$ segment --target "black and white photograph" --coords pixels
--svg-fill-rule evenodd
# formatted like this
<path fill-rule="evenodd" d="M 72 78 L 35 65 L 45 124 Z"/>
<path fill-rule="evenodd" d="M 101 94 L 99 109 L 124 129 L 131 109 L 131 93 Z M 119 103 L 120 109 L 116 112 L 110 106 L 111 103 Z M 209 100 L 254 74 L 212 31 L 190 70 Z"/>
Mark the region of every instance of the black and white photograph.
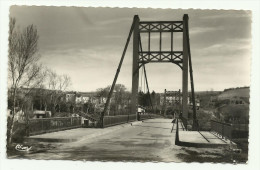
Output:
<path fill-rule="evenodd" d="M 96 162 L 167 163 L 207 163 L 233 165 L 247 165 L 249 161 L 249 147 L 252 141 L 250 135 L 259 131 L 249 129 L 252 114 L 259 114 L 251 111 L 252 39 L 252 30 L 253 14 L 251 10 L 235 9 L 184 9 L 89 7 L 69 6 L 47 6 L 11 5 L 9 9 L 8 24 L 8 46 L 6 68 L 6 112 L 1 114 L 1 118 L 6 120 L 5 159 L 23 161 L 48 160 Z"/>

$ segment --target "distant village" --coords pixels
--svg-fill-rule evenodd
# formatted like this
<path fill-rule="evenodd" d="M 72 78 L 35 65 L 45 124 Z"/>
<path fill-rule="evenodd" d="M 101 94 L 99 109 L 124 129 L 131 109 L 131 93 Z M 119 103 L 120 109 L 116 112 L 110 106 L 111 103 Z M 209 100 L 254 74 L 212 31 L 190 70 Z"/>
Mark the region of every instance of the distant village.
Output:
<path fill-rule="evenodd" d="M 98 107 L 98 105 L 103 105 L 106 101 L 106 97 L 101 96 L 96 92 L 90 92 L 62 91 L 53 90 L 36 88 L 32 89 L 24 88 L 19 88 L 17 95 L 19 99 L 17 105 L 18 108 L 22 108 L 26 111 L 33 111 L 33 115 L 30 115 L 34 118 L 45 118 L 54 116 L 54 112 L 57 113 L 55 117 L 69 116 L 67 115 L 60 115 L 59 113 L 72 113 L 68 115 L 71 116 L 74 112 L 82 111 L 89 112 L 94 111 L 89 109 L 94 109 Z M 11 93 L 10 89 L 7 93 Z M 27 100 L 26 104 L 23 100 Z"/>
<path fill-rule="evenodd" d="M 25 120 L 24 112 L 29 113 L 29 118 L 37 118 L 60 117 L 82 116 L 82 113 L 99 115 L 103 111 L 107 98 L 106 94 L 99 91 L 89 92 L 63 91 L 52 90 L 37 88 L 32 89 L 24 88 L 20 88 L 17 94 L 18 98 L 17 107 L 21 110 L 15 115 L 15 119 L 20 120 Z M 196 93 L 196 106 L 198 111 L 200 108 L 209 110 L 212 109 L 220 111 L 219 117 L 220 119 L 222 110 L 231 105 L 247 105 L 249 108 L 249 87 L 243 87 L 241 88 L 224 90 L 223 92 L 207 91 Z M 165 93 L 152 93 L 152 101 L 157 113 L 163 114 L 164 110 L 168 114 L 172 114 L 171 109 L 172 106 L 180 106 L 182 100 L 181 96 L 171 95 L 165 95 Z M 113 115 L 113 109 L 122 110 L 121 114 L 127 114 L 131 100 L 130 97 L 130 92 L 124 92 L 122 95 L 115 91 L 111 98 L 110 115 Z M 143 102 L 139 100 L 139 108 L 144 112 L 150 108 L 150 104 L 144 101 Z M 189 98 L 188 102 L 191 110 L 193 104 Z M 11 115 L 11 110 L 8 110 L 8 114 Z M 146 95 L 140 92 L 139 93 L 139 99 L 141 94 Z M 7 93 L 11 93 L 10 89 Z M 11 104 L 9 100 L 9 107 Z"/>
<path fill-rule="evenodd" d="M 107 99 L 107 95 L 98 91 L 90 92 L 63 91 L 35 88 L 31 89 L 27 88 L 20 88 L 17 92 L 18 99 L 17 104 L 17 108 L 23 108 L 21 112 L 28 111 L 33 113 L 29 116 L 32 118 L 43 118 L 52 117 L 75 116 L 74 112 L 75 113 L 83 112 L 92 114 L 94 113 L 101 112 Z M 164 99 L 164 93 L 158 93 L 157 95 L 153 94 L 153 103 L 157 108 L 161 108 L 164 104 L 171 105 L 180 101 L 181 101 L 181 97 L 171 96 L 167 96 L 166 95 Z M 122 105 L 118 108 L 127 108 L 130 102 L 130 92 L 123 92 L 124 96 L 120 103 L 116 103 Z M 111 104 L 115 103 L 118 97 L 117 92 L 114 93 L 111 99 Z M 139 107 L 144 108 L 149 105 L 144 102 L 140 101 Z M 11 90 L 8 91 L 8 96 L 11 96 Z M 9 106 L 13 105 L 9 99 Z M 139 95 L 142 95 L 141 91 Z"/>

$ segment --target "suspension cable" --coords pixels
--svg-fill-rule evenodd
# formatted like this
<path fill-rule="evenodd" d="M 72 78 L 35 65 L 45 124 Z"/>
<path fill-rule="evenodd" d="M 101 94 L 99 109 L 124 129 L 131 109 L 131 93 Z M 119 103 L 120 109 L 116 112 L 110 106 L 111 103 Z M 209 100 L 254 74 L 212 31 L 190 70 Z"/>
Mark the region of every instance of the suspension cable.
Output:
<path fill-rule="evenodd" d="M 140 77 L 140 82 L 141 86 L 140 89 L 140 93 L 143 89 L 143 83 L 142 85 L 143 81 L 143 69 Z"/>
<path fill-rule="evenodd" d="M 147 77 L 145 66 L 145 65 L 144 61 L 142 64 L 143 64 L 143 67 L 145 79 L 147 90 L 149 96 L 150 104 L 152 108 L 152 109 L 154 113 L 153 104 L 151 99 L 150 90 L 149 92 L 149 87 Z M 140 33 L 139 36 L 139 43 L 140 49 L 142 56 L 142 62 L 143 60 L 142 47 L 141 38 Z"/>
<path fill-rule="evenodd" d="M 128 37 L 122 54 L 117 70 L 111 87 L 109 92 L 108 96 L 103 112 L 102 111 L 100 119 L 102 127 L 103 125 L 103 118 L 105 114 L 107 111 L 108 107 L 110 103 L 110 101 L 115 85 L 121 68 L 125 55 L 128 45 L 130 41 L 131 36 L 134 29 L 135 24 L 136 22 L 136 18 L 137 20 L 138 16 L 135 16 L 132 23 Z"/>
<path fill-rule="evenodd" d="M 187 39 L 188 53 L 189 59 L 188 57 L 189 61 L 189 67 L 190 75 L 191 91 L 192 95 L 193 111 L 193 119 L 195 120 L 197 119 L 196 114 L 196 106 L 195 97 L 194 86 L 193 71 L 192 66 L 191 53 L 190 46 L 189 31 L 189 26 L 187 20 L 185 20 L 186 30 Z"/>
<path fill-rule="evenodd" d="M 144 78 L 144 81 L 143 79 L 144 82 L 143 81 L 144 86 L 143 92 L 146 93 L 148 93 L 146 91 L 146 87 L 147 83 L 146 85 L 146 79 Z M 144 76 L 145 77 L 144 70 L 144 64 L 143 67 L 142 71 L 144 75 Z"/>

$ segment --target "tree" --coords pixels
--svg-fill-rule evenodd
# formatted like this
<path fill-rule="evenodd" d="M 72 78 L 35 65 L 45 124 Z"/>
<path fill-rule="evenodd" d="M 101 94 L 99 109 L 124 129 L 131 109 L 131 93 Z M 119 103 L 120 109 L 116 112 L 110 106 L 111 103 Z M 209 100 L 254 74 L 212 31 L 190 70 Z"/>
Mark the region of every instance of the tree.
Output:
<path fill-rule="evenodd" d="M 47 86 L 49 90 L 49 93 L 45 94 L 49 97 L 45 97 L 46 101 L 45 99 L 46 104 L 49 100 L 51 104 L 51 109 L 54 114 L 56 111 L 56 109 L 54 108 L 58 107 L 58 109 L 59 113 L 61 109 L 61 105 L 64 101 L 62 98 L 64 94 L 64 91 L 68 89 L 71 84 L 71 78 L 67 75 L 59 75 L 54 71 L 50 69 L 47 69 L 47 79 L 46 77 L 47 82 Z"/>
<path fill-rule="evenodd" d="M 121 84 L 116 84 L 114 88 L 113 99 L 114 97 L 114 99 L 111 106 L 111 110 L 114 110 L 114 115 L 118 114 L 122 114 L 123 107 L 125 104 L 127 100 L 127 96 L 126 89 L 125 85 Z M 111 88 L 109 85 L 107 88 Z"/>
<path fill-rule="evenodd" d="M 102 97 L 107 97 L 109 92 L 110 86 L 109 87 L 103 88 L 99 88 L 96 90 L 97 96 Z"/>
<path fill-rule="evenodd" d="M 126 85 L 120 84 L 116 84 L 114 88 L 114 90 L 111 97 L 111 101 L 108 108 L 107 113 L 108 114 L 110 114 L 110 112 L 115 115 L 119 113 L 118 111 L 120 110 L 120 114 L 123 114 L 122 109 L 123 111 L 127 104 L 128 105 L 129 105 L 130 95 L 130 93 L 125 90 L 127 90 L 125 86 Z M 110 90 L 111 88 L 111 86 L 107 86 L 106 88 L 100 88 L 96 90 L 97 96 L 102 97 L 103 97 L 107 98 Z"/>
<path fill-rule="evenodd" d="M 43 76 L 41 71 L 41 67 L 37 63 L 40 57 L 37 52 L 38 52 L 38 43 L 39 37 L 37 29 L 34 25 L 30 25 L 25 28 L 22 32 L 16 29 L 16 18 L 10 18 L 9 29 L 9 49 L 8 60 L 9 58 L 8 65 L 9 65 L 8 72 L 8 82 L 10 86 L 10 90 L 11 92 L 9 96 L 12 102 L 12 108 L 11 106 L 12 114 L 10 124 L 8 143 L 12 142 L 13 129 L 14 125 L 14 118 L 16 113 L 16 109 L 17 91 L 22 87 L 30 88 L 34 88 L 41 84 Z M 27 94 L 31 91 L 29 90 Z"/>
<path fill-rule="evenodd" d="M 138 101 L 139 105 L 144 106 L 150 106 L 151 105 L 150 101 L 150 97 L 148 92 L 146 93 L 145 93 L 141 91 L 139 91 L 138 96 Z"/>

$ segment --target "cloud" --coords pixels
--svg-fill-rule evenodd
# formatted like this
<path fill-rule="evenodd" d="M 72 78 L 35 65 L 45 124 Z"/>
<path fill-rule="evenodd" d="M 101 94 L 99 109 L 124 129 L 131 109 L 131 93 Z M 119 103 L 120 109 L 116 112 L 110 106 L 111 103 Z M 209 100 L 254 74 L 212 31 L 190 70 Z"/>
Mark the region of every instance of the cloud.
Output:
<path fill-rule="evenodd" d="M 241 39 L 236 38 L 232 39 L 226 39 L 223 43 L 219 43 L 213 44 L 204 48 L 200 49 L 200 53 L 201 55 L 206 57 L 209 56 L 222 56 L 226 58 L 224 59 L 231 61 L 229 60 L 234 58 L 233 57 L 239 58 L 241 56 L 245 55 L 250 55 L 251 50 L 251 46 L 250 39 Z"/>
<path fill-rule="evenodd" d="M 193 27 L 193 28 L 189 30 L 189 32 L 191 35 L 198 34 L 203 34 L 209 32 L 215 32 L 220 30 L 224 30 L 224 27 L 223 26 L 220 26 L 216 27 Z"/>
<path fill-rule="evenodd" d="M 233 18 L 231 19 L 237 18 L 241 19 L 242 17 L 247 18 L 252 15 L 251 12 L 252 11 L 225 11 L 228 13 L 221 14 L 219 11 L 217 14 L 209 15 L 202 16 L 201 18 L 207 20 L 222 19 L 229 18 Z"/>
<path fill-rule="evenodd" d="M 130 22 L 134 19 L 127 17 L 123 17 L 125 18 L 118 18 L 107 20 L 99 21 L 98 20 L 96 24 L 100 26 L 105 26 L 117 24 L 130 23 L 132 23 Z"/>
<path fill-rule="evenodd" d="M 190 14 L 189 25 L 191 49 L 195 81 L 197 90 L 203 90 L 212 88 L 219 90 L 234 86 L 245 85 L 249 85 L 250 79 L 251 31 L 251 11 L 203 10 L 142 9 L 134 8 L 99 8 L 53 7 L 17 6 L 13 6 L 10 11 L 10 16 L 17 18 L 18 26 L 23 27 L 32 23 L 37 26 L 38 32 L 40 36 L 39 43 L 40 54 L 42 55 L 41 62 L 60 73 L 64 73 L 71 76 L 74 90 L 85 91 L 90 91 L 100 87 L 104 87 L 112 83 L 113 79 L 127 39 L 134 15 L 137 13 L 142 21 L 171 20 L 181 20 L 184 13 Z M 147 66 L 148 77 L 151 90 L 162 91 L 166 88 L 173 90 L 181 88 L 181 70 L 175 64 L 153 64 L 149 63 Z M 125 84 L 131 90 L 132 60 L 132 39 L 131 39 L 119 77 L 117 81 Z M 182 49 L 182 33 L 174 33 L 174 50 Z M 162 44 L 164 49 L 169 48 L 170 41 L 169 34 L 163 33 L 162 36 L 163 40 Z M 159 35 L 151 37 L 152 44 L 151 45 L 153 49 L 159 49 Z M 142 34 L 143 49 L 148 49 L 147 44 L 148 39 L 147 35 Z"/>

